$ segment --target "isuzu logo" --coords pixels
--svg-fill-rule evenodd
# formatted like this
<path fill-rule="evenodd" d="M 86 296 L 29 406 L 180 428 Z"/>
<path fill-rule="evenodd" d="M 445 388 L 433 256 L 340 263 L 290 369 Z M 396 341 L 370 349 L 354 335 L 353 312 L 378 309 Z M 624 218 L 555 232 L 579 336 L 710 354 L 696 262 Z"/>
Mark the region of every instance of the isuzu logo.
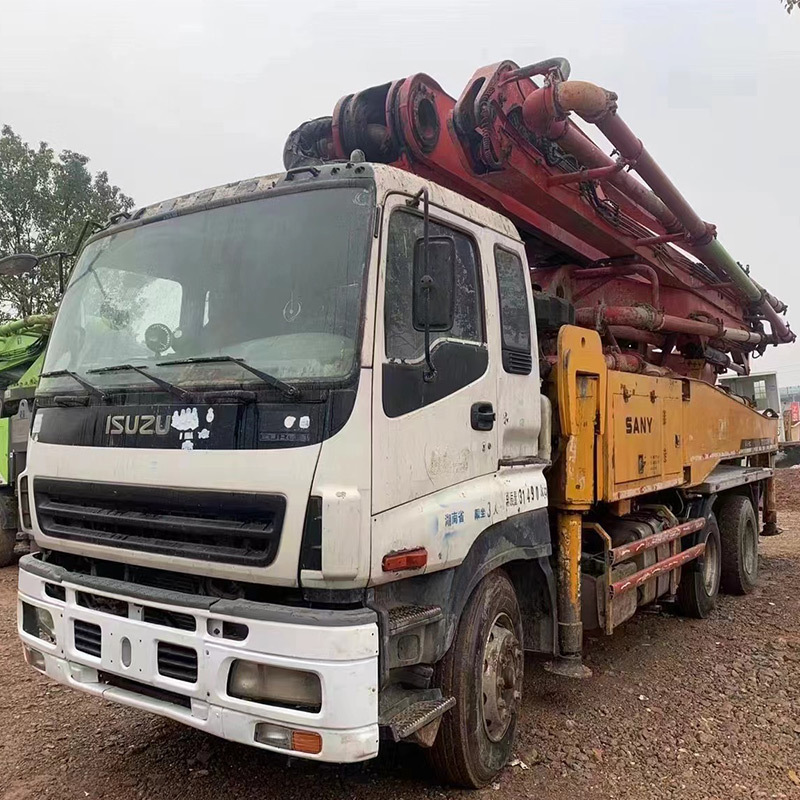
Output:
<path fill-rule="evenodd" d="M 170 429 L 170 414 L 161 415 L 145 414 L 143 415 L 110 415 L 106 417 L 105 431 L 107 435 L 166 435 Z"/>

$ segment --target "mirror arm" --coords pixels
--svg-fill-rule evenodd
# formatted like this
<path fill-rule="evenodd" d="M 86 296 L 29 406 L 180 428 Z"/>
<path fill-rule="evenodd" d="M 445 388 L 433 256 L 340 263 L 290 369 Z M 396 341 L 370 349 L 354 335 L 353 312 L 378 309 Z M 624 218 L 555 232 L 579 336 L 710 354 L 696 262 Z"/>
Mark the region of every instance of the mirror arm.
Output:
<path fill-rule="evenodd" d="M 58 257 L 58 263 L 59 294 L 63 296 L 65 285 L 65 277 L 64 258 L 74 258 L 78 254 L 87 235 L 90 231 L 102 230 L 105 226 L 91 219 L 87 219 L 84 223 L 75 243 L 71 251 L 62 250 L 50 252 L 37 257 L 39 262 Z"/>
<path fill-rule="evenodd" d="M 63 254 L 72 257 L 76 256 L 80 249 L 91 227 L 92 233 L 97 230 L 101 230 L 106 226 L 91 219 L 87 218 L 79 234 L 75 244 L 71 252 Z"/>
<path fill-rule="evenodd" d="M 425 369 L 423 376 L 424 382 L 432 382 L 436 376 L 436 370 L 432 363 L 430 345 L 430 294 L 433 284 L 433 280 L 428 271 L 429 241 L 429 193 L 427 187 L 423 187 L 418 194 L 417 200 L 421 194 L 423 202 L 423 271 L 422 284 L 425 295 L 425 316 L 424 331 Z"/>

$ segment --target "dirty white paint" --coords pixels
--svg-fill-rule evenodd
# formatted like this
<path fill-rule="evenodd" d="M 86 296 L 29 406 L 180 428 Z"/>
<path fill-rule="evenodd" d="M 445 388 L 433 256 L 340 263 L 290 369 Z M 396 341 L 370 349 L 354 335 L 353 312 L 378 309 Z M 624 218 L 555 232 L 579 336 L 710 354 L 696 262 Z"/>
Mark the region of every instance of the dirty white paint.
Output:
<path fill-rule="evenodd" d="M 518 231 L 508 218 L 455 192 L 408 172 L 387 165 L 373 164 L 379 199 L 383 200 L 388 193 L 402 192 L 413 195 L 424 187 L 428 188 L 430 203 L 450 210 L 461 217 L 473 220 L 477 223 L 517 242 L 521 241 Z"/>
<path fill-rule="evenodd" d="M 492 525 L 519 514 L 547 507 L 547 487 L 543 472 L 544 464 L 503 468 L 492 474 L 474 478 L 389 510 L 373 518 L 370 584 L 377 584 L 395 580 L 413 574 L 420 574 L 448 568 L 461 563 L 480 534 Z M 405 573 L 383 573 L 382 557 L 389 552 L 423 546 L 429 554 L 426 568 Z"/>
<path fill-rule="evenodd" d="M 299 424 L 300 429 L 308 429 L 310 426 L 310 417 L 306 415 L 300 417 Z"/>
<path fill-rule="evenodd" d="M 294 425 L 296 421 L 296 417 L 289 415 L 285 417 L 283 424 L 286 429 L 291 429 Z"/>
<path fill-rule="evenodd" d="M 392 214 L 406 207 L 406 197 L 426 185 L 431 192 L 431 218 L 470 234 L 476 244 L 485 309 L 485 346 L 489 354 L 487 370 L 470 384 L 431 404 L 395 418 L 386 417 L 383 407 L 383 369 L 373 369 L 373 479 L 372 514 L 378 514 L 433 493 L 497 471 L 500 459 L 537 455 L 540 423 L 539 380 L 535 365 L 530 375 L 509 375 L 502 370 L 500 324 L 495 265 L 495 246 L 518 253 L 524 265 L 524 255 L 517 231 L 507 219 L 438 186 L 392 169 L 376 170 L 377 178 L 392 189 L 385 199 L 382 236 L 386 236 Z M 374 364 L 386 363 L 384 319 L 385 267 L 378 271 L 378 294 L 374 331 Z M 490 403 L 498 416 L 492 431 L 475 431 L 471 425 L 471 407 L 477 403 Z M 531 334 L 535 348 L 535 333 L 532 327 Z M 385 246 L 382 258 L 385 266 Z"/>
<path fill-rule="evenodd" d="M 215 418 L 215 414 L 213 408 L 209 408 L 207 411 L 206 416 L 206 423 L 211 424 Z"/>
<path fill-rule="evenodd" d="M 202 449 L 195 434 L 195 441 L 181 441 L 180 446 L 156 450 L 114 447 L 71 447 L 30 441 L 26 473 L 33 482 L 37 476 L 69 479 L 109 485 L 123 485 L 202 489 L 221 492 L 275 493 L 287 497 L 287 502 L 281 546 L 274 562 L 267 567 L 246 566 L 187 558 L 181 558 L 180 571 L 228 580 L 255 581 L 284 586 L 296 586 L 304 517 L 321 446 L 317 444 L 285 449 L 253 450 L 220 450 Z M 115 558 L 129 564 L 146 567 L 175 569 L 174 559 L 160 554 L 46 536 L 42 531 L 33 507 L 32 522 L 33 532 L 40 547 L 96 558 Z M 354 461 L 364 464 L 364 457 L 345 446 Z M 192 450 L 191 457 L 181 447 Z"/>
<path fill-rule="evenodd" d="M 210 434 L 210 431 L 206 428 L 202 428 L 198 433 L 198 439 L 208 439 Z"/>
<path fill-rule="evenodd" d="M 184 440 L 181 445 L 181 449 L 184 450 L 190 451 L 194 449 L 194 446 L 193 441 L 189 440 Z"/>

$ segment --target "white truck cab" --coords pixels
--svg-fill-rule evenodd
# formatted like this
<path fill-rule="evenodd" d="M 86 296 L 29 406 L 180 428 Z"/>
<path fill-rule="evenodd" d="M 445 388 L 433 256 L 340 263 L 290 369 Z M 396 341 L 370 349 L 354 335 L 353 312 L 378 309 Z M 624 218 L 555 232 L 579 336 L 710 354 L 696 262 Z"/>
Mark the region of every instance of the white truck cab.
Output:
<path fill-rule="evenodd" d="M 227 185 L 141 209 L 93 236 L 75 267 L 54 327 L 37 399 L 25 472 L 20 479 L 20 517 L 41 551 L 20 561 L 19 630 L 28 663 L 57 681 L 117 702 L 162 714 L 234 741 L 326 761 L 355 762 L 376 756 L 381 734 L 431 746 L 444 716 L 461 699 L 442 691 L 441 670 L 480 584 L 499 611 L 483 624 L 482 708 L 468 710 L 481 730 L 480 770 L 467 781 L 477 785 L 501 766 L 510 749 L 520 696 L 522 648 L 554 654 L 557 641 L 545 470 L 550 450 L 549 405 L 540 393 L 534 301 L 523 244 L 509 220 L 461 196 L 392 167 L 350 160 Z M 522 613 L 509 607 L 508 585 Z"/>

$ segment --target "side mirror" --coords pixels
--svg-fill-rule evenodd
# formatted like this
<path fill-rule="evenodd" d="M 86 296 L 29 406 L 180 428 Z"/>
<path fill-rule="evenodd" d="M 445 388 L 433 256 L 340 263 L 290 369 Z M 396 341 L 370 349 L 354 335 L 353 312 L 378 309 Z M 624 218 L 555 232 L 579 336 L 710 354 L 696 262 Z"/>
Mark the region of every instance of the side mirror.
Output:
<path fill-rule="evenodd" d="M 425 239 L 418 239 L 415 244 L 413 278 L 413 325 L 416 330 L 441 332 L 450 330 L 453 326 L 454 314 L 455 280 L 455 244 L 451 237 L 429 237 L 427 244 L 427 265 L 425 256 L 426 244 Z"/>
<path fill-rule="evenodd" d="M 33 254 L 23 253 L 19 253 L 0 258 L 0 277 L 17 277 L 31 271 L 37 267 L 39 263 L 39 258 Z"/>

